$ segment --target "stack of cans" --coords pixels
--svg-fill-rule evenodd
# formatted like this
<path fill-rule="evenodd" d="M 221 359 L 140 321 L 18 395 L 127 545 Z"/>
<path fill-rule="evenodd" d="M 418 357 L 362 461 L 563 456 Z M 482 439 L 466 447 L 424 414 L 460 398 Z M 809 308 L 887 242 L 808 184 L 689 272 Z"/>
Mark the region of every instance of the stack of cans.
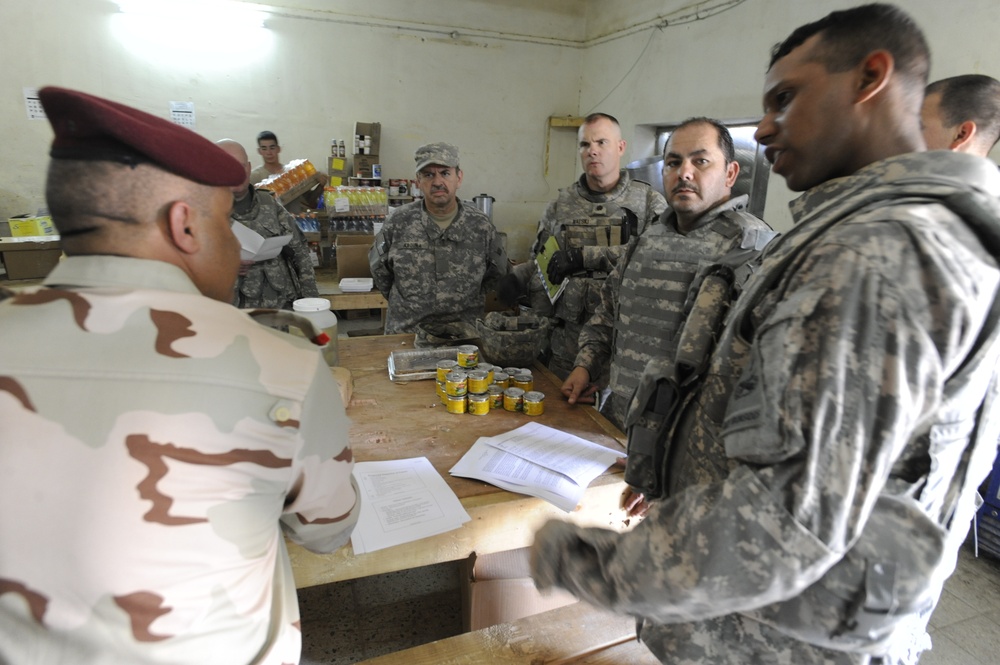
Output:
<path fill-rule="evenodd" d="M 479 361 L 479 349 L 474 345 L 459 346 L 455 360 L 448 359 L 440 360 L 436 365 L 437 390 L 439 397 L 449 413 L 461 414 L 486 415 L 492 410 L 501 409 L 514 412 L 523 412 L 529 415 L 541 415 L 544 411 L 543 404 L 544 394 L 533 390 L 533 377 L 530 369 L 513 367 L 501 368 Z"/>

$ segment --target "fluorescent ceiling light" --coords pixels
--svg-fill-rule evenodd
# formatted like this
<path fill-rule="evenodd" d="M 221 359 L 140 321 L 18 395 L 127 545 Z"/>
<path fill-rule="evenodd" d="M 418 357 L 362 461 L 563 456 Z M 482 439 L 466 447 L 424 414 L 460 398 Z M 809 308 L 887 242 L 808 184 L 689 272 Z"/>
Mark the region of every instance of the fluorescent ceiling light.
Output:
<path fill-rule="evenodd" d="M 236 30 L 262 28 L 268 14 L 258 5 L 230 0 L 115 0 L 121 12 L 130 15 L 158 19 L 180 20 L 219 27 L 225 27 Z"/>
<path fill-rule="evenodd" d="M 253 60 L 264 58 L 270 53 L 273 41 L 273 32 L 264 27 L 264 20 L 268 15 L 259 5 L 228 0 L 116 0 L 121 12 L 112 15 L 112 29 L 118 39 L 129 51 L 154 63 L 159 67 L 180 71 L 221 70 L 242 66 Z"/>

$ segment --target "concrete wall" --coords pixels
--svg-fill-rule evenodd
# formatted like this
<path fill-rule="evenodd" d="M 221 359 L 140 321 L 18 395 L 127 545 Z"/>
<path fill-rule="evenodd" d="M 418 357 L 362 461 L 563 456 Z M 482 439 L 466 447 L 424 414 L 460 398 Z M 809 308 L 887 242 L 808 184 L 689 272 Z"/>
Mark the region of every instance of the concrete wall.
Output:
<path fill-rule="evenodd" d="M 7 65 L 0 72 L 0 123 L 7 129 L 0 162 L 0 219 L 43 206 L 44 173 L 51 133 L 47 122 L 27 119 L 21 88 L 54 84 L 85 90 L 167 117 L 169 101 L 193 101 L 198 132 L 211 139 L 232 137 L 252 147 L 256 133 L 267 128 L 279 134 L 285 159 L 307 158 L 324 168 L 330 138 L 351 138 L 354 121 L 380 121 L 383 128 L 381 155 L 384 177 L 412 177 L 412 151 L 425 141 L 448 140 L 462 149 L 465 178 L 461 194 L 468 199 L 483 191 L 495 197 L 494 216 L 499 228 L 508 233 L 512 257 L 525 259 L 536 222 L 547 201 L 579 174 L 573 129 L 547 130 L 547 117 L 603 110 L 620 117 L 629 147 L 626 162 L 654 152 L 652 127 L 707 113 L 729 121 L 759 118 L 760 94 L 769 48 L 796 27 L 833 9 L 858 3 L 839 0 L 823 3 L 794 0 L 633 0 L 617 3 L 571 0 L 272 0 L 266 31 L 229 34 L 222 27 L 200 35 L 191 16 L 179 23 L 160 22 L 153 36 L 140 36 L 110 0 L 0 0 L 0 50 Z M 933 79 L 973 71 L 1000 77 L 1000 42 L 994 34 L 1000 22 L 1000 4 L 992 0 L 910 0 L 904 4 L 924 28 L 934 51 Z M 766 216 L 778 229 L 789 226 L 786 203 L 792 197 L 779 177 L 771 180 Z M 666 28 L 648 28 L 667 19 Z"/>

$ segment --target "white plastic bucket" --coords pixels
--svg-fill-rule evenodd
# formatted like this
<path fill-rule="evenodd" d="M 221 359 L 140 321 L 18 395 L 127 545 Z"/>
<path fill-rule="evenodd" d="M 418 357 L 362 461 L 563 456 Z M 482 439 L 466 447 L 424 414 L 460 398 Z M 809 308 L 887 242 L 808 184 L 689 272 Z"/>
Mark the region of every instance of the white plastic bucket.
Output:
<path fill-rule="evenodd" d="M 330 338 L 329 342 L 322 347 L 323 356 L 329 366 L 335 366 L 339 363 L 338 350 L 338 329 L 337 316 L 331 311 L 329 299 L 321 298 L 304 298 L 293 301 L 293 311 L 297 314 L 312 320 L 313 324 L 322 329 Z"/>

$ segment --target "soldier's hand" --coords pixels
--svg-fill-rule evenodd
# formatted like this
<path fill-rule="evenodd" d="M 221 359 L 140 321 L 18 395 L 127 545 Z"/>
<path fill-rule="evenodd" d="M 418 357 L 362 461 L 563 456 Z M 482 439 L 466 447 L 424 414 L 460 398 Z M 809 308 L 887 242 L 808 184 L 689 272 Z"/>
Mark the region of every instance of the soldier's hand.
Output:
<path fill-rule="evenodd" d="M 554 284 L 561 282 L 563 278 L 573 273 L 583 269 L 584 265 L 583 260 L 583 252 L 582 248 L 572 248 L 570 249 L 556 251 L 551 258 L 547 270 L 547 276 L 550 282 Z"/>
<path fill-rule="evenodd" d="M 650 503 L 645 499 L 644 494 L 637 492 L 627 487 L 622 497 L 622 507 L 630 517 L 644 517 L 650 508 Z"/>
<path fill-rule="evenodd" d="M 506 306 L 511 307 L 517 304 L 519 299 L 523 295 L 520 282 L 515 274 L 509 273 L 500 279 L 497 283 L 497 296 L 499 301 Z"/>
<path fill-rule="evenodd" d="M 567 399 L 570 404 L 580 403 L 593 404 L 595 401 L 594 395 L 597 391 L 597 386 L 590 382 L 590 376 L 588 370 L 583 367 L 575 367 L 563 384 L 561 388 L 561 392 Z"/>
<path fill-rule="evenodd" d="M 241 260 L 238 272 L 239 276 L 244 276 L 248 274 L 250 267 L 254 265 L 254 261 L 246 260 Z"/>

